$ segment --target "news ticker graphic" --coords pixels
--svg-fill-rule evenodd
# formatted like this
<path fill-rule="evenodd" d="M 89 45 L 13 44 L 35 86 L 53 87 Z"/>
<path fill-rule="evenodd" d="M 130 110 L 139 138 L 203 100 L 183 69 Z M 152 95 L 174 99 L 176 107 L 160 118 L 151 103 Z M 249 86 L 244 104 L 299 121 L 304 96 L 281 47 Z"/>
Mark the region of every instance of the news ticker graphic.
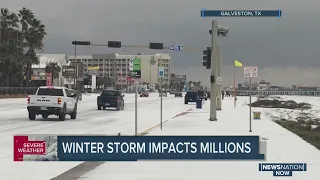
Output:
<path fill-rule="evenodd" d="M 241 17 L 276 17 L 280 18 L 282 15 L 282 11 L 280 10 L 201 10 L 201 17 Z"/>
<path fill-rule="evenodd" d="M 57 154 L 57 136 L 47 135 L 21 135 L 17 136 L 14 136 L 13 143 L 14 161 L 58 161 Z"/>
<path fill-rule="evenodd" d="M 266 152 L 266 141 L 260 141 L 259 136 L 64 136 L 42 135 L 29 135 L 23 136 L 14 136 L 14 161 L 126 161 L 149 160 L 264 160 Z"/>
<path fill-rule="evenodd" d="M 259 171 L 271 171 L 273 172 L 273 176 L 291 176 L 294 174 L 291 172 L 296 171 L 307 171 L 307 164 L 305 163 L 259 163 Z"/>

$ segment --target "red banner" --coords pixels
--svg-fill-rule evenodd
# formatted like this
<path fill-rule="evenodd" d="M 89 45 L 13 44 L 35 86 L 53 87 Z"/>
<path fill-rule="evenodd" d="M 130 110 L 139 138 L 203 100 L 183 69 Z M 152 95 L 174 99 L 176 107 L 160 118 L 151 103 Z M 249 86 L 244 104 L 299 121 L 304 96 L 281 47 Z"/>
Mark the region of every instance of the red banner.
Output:
<path fill-rule="evenodd" d="M 52 86 L 52 73 L 46 73 L 46 86 Z"/>
<path fill-rule="evenodd" d="M 23 161 L 23 156 L 26 155 L 45 155 L 46 153 L 46 141 L 30 141 L 28 138 L 28 136 L 14 136 L 14 152 L 13 150 L 14 156 L 14 161 Z"/>

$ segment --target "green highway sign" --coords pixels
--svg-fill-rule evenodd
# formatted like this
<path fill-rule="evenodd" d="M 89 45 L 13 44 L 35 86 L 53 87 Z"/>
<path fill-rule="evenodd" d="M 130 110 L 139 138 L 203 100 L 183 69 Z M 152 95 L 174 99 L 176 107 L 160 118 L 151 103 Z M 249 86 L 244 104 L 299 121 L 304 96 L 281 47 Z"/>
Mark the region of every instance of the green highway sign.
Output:
<path fill-rule="evenodd" d="M 133 59 L 132 66 L 133 67 L 131 71 L 130 72 L 130 76 L 133 78 L 141 78 L 141 59 L 136 57 L 136 58 Z"/>

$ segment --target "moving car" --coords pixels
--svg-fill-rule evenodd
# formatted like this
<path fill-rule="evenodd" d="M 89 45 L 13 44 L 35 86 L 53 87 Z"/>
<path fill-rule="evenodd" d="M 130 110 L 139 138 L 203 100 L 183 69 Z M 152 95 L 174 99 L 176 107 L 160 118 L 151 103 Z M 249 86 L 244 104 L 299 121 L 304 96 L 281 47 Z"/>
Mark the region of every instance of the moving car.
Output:
<path fill-rule="evenodd" d="M 140 92 L 140 97 L 149 97 L 149 92 L 147 91 L 144 91 Z"/>
<path fill-rule="evenodd" d="M 31 95 L 27 97 L 28 104 L 27 108 L 29 115 L 29 120 L 35 120 L 37 115 L 42 115 L 43 118 L 47 118 L 50 115 L 55 115 L 59 117 L 59 120 L 64 121 L 67 113 L 70 115 L 71 119 L 76 119 L 77 113 L 77 102 L 76 97 L 77 95 L 67 88 L 63 87 L 40 86 L 37 90 L 35 95 Z"/>
<path fill-rule="evenodd" d="M 77 101 L 82 101 L 82 93 L 78 90 L 76 90 L 70 89 L 71 93 L 77 94 L 76 95 L 76 97 L 75 97 Z"/>
<path fill-rule="evenodd" d="M 198 94 L 196 93 L 198 92 L 187 92 L 185 96 L 185 101 L 184 99 L 185 104 L 188 104 L 190 102 L 196 102 Z"/>
<path fill-rule="evenodd" d="M 176 92 L 175 95 L 175 97 L 182 97 L 182 92 Z"/>
<path fill-rule="evenodd" d="M 207 96 L 205 92 L 201 90 L 198 91 L 198 96 L 202 99 L 203 99 L 207 100 Z"/>
<path fill-rule="evenodd" d="M 97 106 L 98 110 L 104 109 L 104 111 L 107 107 L 110 108 L 115 108 L 118 110 L 124 110 L 124 95 L 122 95 L 122 92 L 117 90 L 103 90 L 101 94 L 97 98 Z"/>

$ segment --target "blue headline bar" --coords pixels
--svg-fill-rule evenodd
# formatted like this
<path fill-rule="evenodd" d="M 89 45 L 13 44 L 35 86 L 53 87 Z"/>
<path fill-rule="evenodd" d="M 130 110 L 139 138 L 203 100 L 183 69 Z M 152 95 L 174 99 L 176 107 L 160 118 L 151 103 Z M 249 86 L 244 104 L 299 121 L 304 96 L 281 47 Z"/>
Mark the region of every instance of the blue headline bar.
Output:
<path fill-rule="evenodd" d="M 201 10 L 201 17 L 276 17 L 280 18 L 282 15 L 282 11 L 280 10 Z"/>
<path fill-rule="evenodd" d="M 126 161 L 149 160 L 212 160 L 216 159 L 221 160 L 262 160 L 265 158 L 264 154 L 260 154 L 260 147 L 259 136 L 57 136 L 57 154 L 60 161 Z"/>

